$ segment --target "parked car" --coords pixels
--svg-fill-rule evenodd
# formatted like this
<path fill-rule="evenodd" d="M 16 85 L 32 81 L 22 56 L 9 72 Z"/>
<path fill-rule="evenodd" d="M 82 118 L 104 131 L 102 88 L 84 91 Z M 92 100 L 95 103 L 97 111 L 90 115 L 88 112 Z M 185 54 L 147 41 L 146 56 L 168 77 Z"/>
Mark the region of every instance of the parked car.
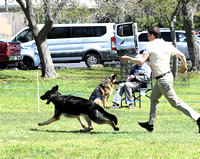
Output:
<path fill-rule="evenodd" d="M 0 40 L 0 67 L 4 67 L 3 68 L 9 65 L 18 65 L 19 62 L 22 61 L 23 57 L 23 55 L 22 57 L 20 53 L 21 49 L 21 46 L 19 42 L 10 42 L 6 40 Z"/>
<path fill-rule="evenodd" d="M 53 63 L 59 63 L 78 62 L 85 61 L 86 65 L 89 67 L 94 64 L 102 64 L 107 61 L 119 60 L 117 53 L 121 53 L 126 52 L 136 53 L 138 50 L 137 26 L 135 23 L 113 24 L 115 23 L 92 23 L 90 24 L 55 24 L 47 38 L 49 48 Z M 20 41 L 23 48 L 28 50 L 23 50 L 28 52 L 23 52 L 24 58 L 23 63 L 26 68 L 32 68 L 27 66 L 28 64 L 36 67 L 41 62 L 35 61 L 40 59 L 36 56 L 37 50 L 34 39 L 32 33 L 28 27 L 24 27 L 11 41 Z M 45 25 L 38 25 L 40 30 Z M 28 51 L 33 49 L 33 52 Z"/>
<path fill-rule="evenodd" d="M 22 63 L 21 61 L 18 66 L 20 70 L 21 69 L 24 70 L 37 69 L 40 65 L 40 58 L 38 53 L 37 50 L 36 50 L 25 48 L 22 47 L 21 52 L 21 54 L 23 57 Z"/>
<path fill-rule="evenodd" d="M 174 31 L 176 32 L 177 48 L 179 50 L 184 53 L 185 57 L 189 60 L 190 58 L 189 54 L 186 40 L 186 36 L 185 31 L 179 30 Z M 139 51 L 143 50 L 146 43 L 149 42 L 147 35 L 147 31 L 143 31 L 138 33 L 139 45 Z M 161 34 L 161 38 L 165 40 L 165 41 L 172 42 L 171 33 L 170 34 L 170 29 L 164 28 L 160 28 Z M 200 45 L 200 40 L 197 36 L 197 41 Z"/>

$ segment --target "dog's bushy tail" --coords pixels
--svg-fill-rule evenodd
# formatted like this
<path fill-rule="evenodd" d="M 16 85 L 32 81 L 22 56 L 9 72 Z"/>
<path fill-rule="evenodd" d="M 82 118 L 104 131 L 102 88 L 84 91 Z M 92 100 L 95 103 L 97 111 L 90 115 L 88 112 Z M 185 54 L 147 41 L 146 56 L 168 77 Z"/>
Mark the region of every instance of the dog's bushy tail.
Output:
<path fill-rule="evenodd" d="M 100 106 L 98 106 L 97 109 L 98 110 L 106 116 L 104 117 L 106 117 L 112 120 L 115 124 L 116 126 L 118 124 L 118 120 L 116 116 L 107 112 Z"/>

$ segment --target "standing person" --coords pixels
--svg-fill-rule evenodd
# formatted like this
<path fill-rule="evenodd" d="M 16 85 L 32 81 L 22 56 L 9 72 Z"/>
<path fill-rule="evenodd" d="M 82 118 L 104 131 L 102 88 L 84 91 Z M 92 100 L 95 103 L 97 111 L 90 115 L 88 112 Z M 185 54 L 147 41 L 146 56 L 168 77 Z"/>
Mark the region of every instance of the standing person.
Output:
<path fill-rule="evenodd" d="M 121 102 L 123 93 L 125 92 L 125 100 L 126 104 L 129 104 L 129 109 L 133 109 L 134 107 L 133 101 L 132 98 L 132 92 L 135 92 L 137 89 L 142 88 L 146 88 L 149 82 L 151 74 L 151 70 L 150 66 L 149 66 L 145 63 L 141 65 L 139 64 L 134 64 L 129 72 L 127 76 L 126 83 L 122 83 L 120 84 L 118 89 L 112 101 L 114 103 L 112 107 L 109 108 L 112 109 L 118 109 Z M 137 58 L 139 56 L 138 54 Z"/>
<path fill-rule="evenodd" d="M 181 72 L 183 73 L 187 72 L 187 67 L 186 60 L 184 54 L 174 47 L 173 45 L 166 42 L 162 39 L 159 39 L 161 34 L 159 28 L 157 27 L 152 27 L 148 29 L 148 34 L 149 44 L 147 44 L 145 49 L 141 58 L 132 58 L 128 56 L 122 56 L 123 61 L 130 61 L 137 64 L 141 64 L 145 62 L 148 57 L 149 57 L 152 69 L 156 80 L 155 84 L 151 93 L 150 100 L 151 100 L 150 111 L 149 121 L 147 122 L 142 122 L 138 121 L 138 124 L 142 127 L 151 132 L 154 128 L 154 123 L 156 119 L 157 111 L 159 104 L 159 98 L 163 95 L 173 107 L 181 111 L 186 115 L 196 121 L 199 128 L 199 134 L 200 132 L 200 114 L 195 111 L 180 99 L 176 94 L 173 88 L 173 76 L 170 70 L 170 59 L 171 55 L 175 55 L 179 57 L 181 59 L 182 63 L 182 67 Z"/>

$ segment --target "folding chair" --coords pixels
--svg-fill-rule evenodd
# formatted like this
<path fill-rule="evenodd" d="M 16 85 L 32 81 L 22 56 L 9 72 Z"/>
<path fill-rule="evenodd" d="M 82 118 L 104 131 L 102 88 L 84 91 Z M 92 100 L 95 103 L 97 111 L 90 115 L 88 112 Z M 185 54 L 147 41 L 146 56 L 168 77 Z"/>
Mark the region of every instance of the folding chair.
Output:
<path fill-rule="evenodd" d="M 147 96 L 147 92 L 151 91 L 153 88 L 153 75 L 151 71 L 151 73 L 150 80 L 148 86 L 149 86 L 151 87 L 141 88 L 140 88 L 134 92 L 133 91 L 133 96 L 132 94 L 134 102 L 134 106 L 136 106 L 136 102 L 138 99 L 139 103 L 139 108 L 141 108 L 141 97 L 144 96 L 145 96 L 149 98 L 151 97 L 148 95 Z M 137 93 L 139 93 L 138 96 L 137 95 L 136 97 Z"/>
<path fill-rule="evenodd" d="M 133 93 L 132 98 L 133 96 L 134 106 L 136 106 L 136 100 L 140 101 L 139 102 L 139 106 L 141 109 L 141 96 L 145 96 L 149 98 L 150 98 L 150 96 L 146 94 L 148 92 L 152 90 L 153 88 L 153 75 L 151 71 L 151 73 L 150 80 L 148 86 L 149 86 L 151 87 L 140 88 L 134 92 Z M 126 100 L 125 99 L 124 97 L 121 101 L 121 109 L 123 107 L 122 102 Z M 135 95 L 139 94 L 138 95 L 138 96 Z"/>

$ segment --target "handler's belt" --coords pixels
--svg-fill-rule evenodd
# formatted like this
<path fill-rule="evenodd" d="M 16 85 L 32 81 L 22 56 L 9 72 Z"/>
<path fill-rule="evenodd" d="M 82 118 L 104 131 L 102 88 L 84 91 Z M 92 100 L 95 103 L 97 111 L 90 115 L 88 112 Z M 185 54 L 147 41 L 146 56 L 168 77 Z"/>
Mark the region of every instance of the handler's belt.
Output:
<path fill-rule="evenodd" d="M 172 71 L 169 71 L 159 76 L 155 77 L 156 79 L 157 80 L 163 77 Z"/>

